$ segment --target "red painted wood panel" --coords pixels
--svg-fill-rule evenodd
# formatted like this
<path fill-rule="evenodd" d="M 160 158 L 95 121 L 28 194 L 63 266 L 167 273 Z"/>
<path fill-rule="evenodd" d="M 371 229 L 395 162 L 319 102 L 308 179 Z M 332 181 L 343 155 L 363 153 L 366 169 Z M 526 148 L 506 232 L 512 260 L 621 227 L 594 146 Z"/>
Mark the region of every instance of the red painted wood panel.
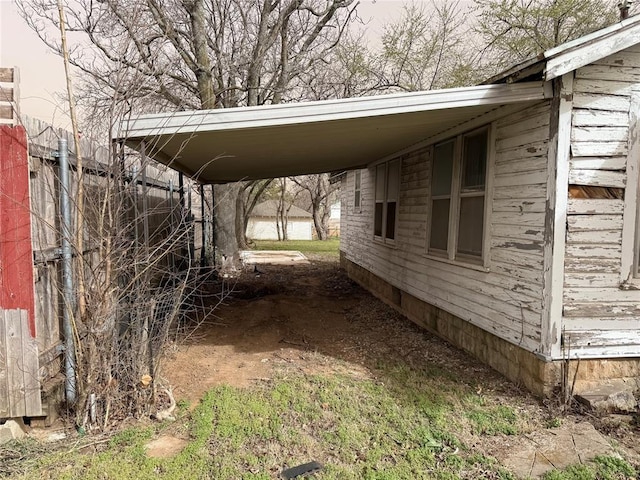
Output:
<path fill-rule="evenodd" d="M 23 309 L 28 311 L 29 330 L 32 337 L 36 337 L 34 297 L 33 258 L 31 236 L 31 223 L 29 189 L 29 173 L 26 130 L 22 127 L 0 126 L 0 308 L 9 309 Z"/>

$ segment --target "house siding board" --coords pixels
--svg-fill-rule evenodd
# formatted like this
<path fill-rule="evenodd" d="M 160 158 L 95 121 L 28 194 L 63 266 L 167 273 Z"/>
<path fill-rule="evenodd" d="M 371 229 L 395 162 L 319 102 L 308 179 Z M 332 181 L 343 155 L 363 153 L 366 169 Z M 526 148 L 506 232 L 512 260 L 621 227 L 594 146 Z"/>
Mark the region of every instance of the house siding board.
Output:
<path fill-rule="evenodd" d="M 343 207 L 341 248 L 345 258 L 384 279 L 395 287 L 530 351 L 536 351 L 540 348 L 541 334 L 543 259 L 541 245 L 544 228 L 547 175 L 547 154 L 550 102 L 543 103 L 512 113 L 496 122 L 495 154 L 493 198 L 489 225 L 489 272 L 440 261 L 426 255 L 427 231 L 430 179 L 430 149 L 402 155 L 401 190 L 396 240 L 392 245 L 374 240 L 372 231 L 374 167 L 362 170 L 362 209 L 357 213 L 353 208 L 354 172 L 349 172 L 343 180 L 341 192 Z M 463 131 L 463 127 L 453 132 L 452 136 Z"/>
<path fill-rule="evenodd" d="M 582 358 L 640 356 L 640 337 L 637 332 L 640 319 L 640 290 L 620 290 L 624 201 L 616 199 L 570 199 L 568 205 L 566 255 L 563 300 L 563 321 L 565 341 L 570 355 Z M 640 48 L 632 47 L 579 69 L 575 72 L 573 124 L 571 138 L 570 184 L 584 186 L 627 188 L 626 165 L 630 139 L 629 134 L 630 112 L 632 90 L 640 84 Z"/>

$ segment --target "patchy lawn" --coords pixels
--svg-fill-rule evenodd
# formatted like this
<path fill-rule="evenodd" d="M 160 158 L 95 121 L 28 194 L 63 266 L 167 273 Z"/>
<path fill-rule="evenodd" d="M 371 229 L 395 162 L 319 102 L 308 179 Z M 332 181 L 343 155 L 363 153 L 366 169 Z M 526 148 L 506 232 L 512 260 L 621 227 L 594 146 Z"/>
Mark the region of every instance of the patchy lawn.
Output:
<path fill-rule="evenodd" d="M 472 358 L 422 330 L 348 280 L 333 260 L 292 267 L 263 266 L 259 274 L 247 272 L 235 287 L 234 298 L 185 342 L 172 348 L 166 360 L 165 376 L 180 403 L 176 423 L 139 423 L 110 437 L 73 438 L 73 442 L 44 446 L 31 441 L 0 447 L 0 476 L 22 479 L 275 479 L 283 469 L 315 460 L 325 465 L 315 479 L 515 479 L 513 471 L 501 465 L 506 455 L 524 443 L 534 432 L 584 421 L 578 417 L 564 418 Z M 617 480 L 636 478 L 635 457 L 600 456 L 591 464 L 547 473 L 546 480 Z M 176 454 L 150 458 L 144 445 L 161 435 L 186 440 L 186 446 Z M 285 249 L 303 250 L 299 242 L 291 242 Z"/>
<path fill-rule="evenodd" d="M 306 255 L 319 255 L 330 258 L 339 257 L 339 248 L 340 240 L 337 236 L 324 241 L 316 240 L 299 240 L 275 241 L 255 240 L 254 250 L 290 250 L 299 251 Z"/>

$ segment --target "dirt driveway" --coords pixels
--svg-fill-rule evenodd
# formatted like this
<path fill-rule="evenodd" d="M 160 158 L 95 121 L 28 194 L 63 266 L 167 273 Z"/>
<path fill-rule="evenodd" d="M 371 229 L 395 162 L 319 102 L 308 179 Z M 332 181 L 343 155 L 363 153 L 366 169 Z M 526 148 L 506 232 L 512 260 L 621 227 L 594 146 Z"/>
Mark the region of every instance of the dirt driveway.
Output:
<path fill-rule="evenodd" d="M 305 371 L 324 370 L 337 367 L 320 361 L 323 357 L 339 360 L 336 365 L 346 366 L 368 376 L 378 361 L 401 359 L 412 365 L 429 364 L 445 367 L 459 377 L 460 381 L 474 384 L 483 383 L 487 391 L 495 391 L 508 396 L 522 396 L 522 392 L 511 383 L 462 352 L 421 329 L 378 300 L 346 277 L 337 262 L 315 261 L 307 265 L 259 265 L 257 274 L 250 269 L 238 280 L 229 299 L 182 344 L 173 348 L 164 368 L 167 382 L 172 385 L 176 398 L 196 403 L 211 386 L 226 384 L 243 387 L 259 381 L 271 378 L 277 365 L 288 364 Z M 526 395 L 532 405 L 537 403 Z"/>
<path fill-rule="evenodd" d="M 573 415 L 558 421 L 558 410 L 551 401 L 543 403 L 470 356 L 418 327 L 348 279 L 336 261 L 315 261 L 308 265 L 281 266 L 260 264 L 258 273 L 248 269 L 238 280 L 231 297 L 199 326 L 188 340 L 174 347 L 166 360 L 165 381 L 172 385 L 176 399 L 186 399 L 193 405 L 213 386 L 224 384 L 243 387 L 270 380 L 287 368 L 311 374 L 334 372 L 385 381 L 379 377 L 379 362 L 401 362 L 414 368 L 442 370 L 446 375 L 476 391 L 492 403 L 512 406 L 528 424 L 520 436 L 471 437 L 465 439 L 466 444 L 507 464 L 515 471 L 522 463 L 531 462 L 520 474 L 534 476 L 538 467 L 543 471 L 560 466 L 553 463 L 555 458 L 565 462 L 574 457 L 582 461 L 582 451 L 565 452 L 551 442 L 556 438 L 568 438 L 573 447 L 581 442 L 602 447 L 601 452 L 609 451 L 612 438 L 601 437 L 583 415 Z M 609 433 L 635 450 L 636 427 L 613 428 Z M 636 459 L 636 452 L 629 452 Z"/>

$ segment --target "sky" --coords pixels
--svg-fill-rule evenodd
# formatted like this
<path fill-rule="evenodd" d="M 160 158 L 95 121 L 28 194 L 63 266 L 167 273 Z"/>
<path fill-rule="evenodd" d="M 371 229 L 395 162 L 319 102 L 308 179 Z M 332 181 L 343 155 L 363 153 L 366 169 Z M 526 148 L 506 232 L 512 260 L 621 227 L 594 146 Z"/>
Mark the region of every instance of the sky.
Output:
<path fill-rule="evenodd" d="M 66 113 L 67 108 L 58 96 L 65 91 L 64 65 L 61 58 L 50 51 L 38 37 L 26 24 L 17 12 L 17 6 L 13 0 L 0 0 L 0 67 L 18 67 L 19 71 L 20 108 L 21 113 L 47 121 L 61 127 L 68 127 L 70 123 Z"/>
<path fill-rule="evenodd" d="M 19 14 L 15 0 L 0 0 L 0 67 L 18 67 L 20 78 L 19 88 L 20 94 L 20 109 L 22 114 L 41 119 L 59 127 L 70 128 L 70 121 L 67 114 L 68 108 L 62 99 L 66 91 L 63 60 L 59 56 L 51 52 L 25 22 Z M 367 29 L 370 40 L 375 43 L 381 34 L 383 25 L 401 17 L 403 7 L 407 2 L 403 0 L 362 0 L 358 8 L 359 15 L 367 25 Z M 462 0 L 462 5 L 470 2 Z"/>

